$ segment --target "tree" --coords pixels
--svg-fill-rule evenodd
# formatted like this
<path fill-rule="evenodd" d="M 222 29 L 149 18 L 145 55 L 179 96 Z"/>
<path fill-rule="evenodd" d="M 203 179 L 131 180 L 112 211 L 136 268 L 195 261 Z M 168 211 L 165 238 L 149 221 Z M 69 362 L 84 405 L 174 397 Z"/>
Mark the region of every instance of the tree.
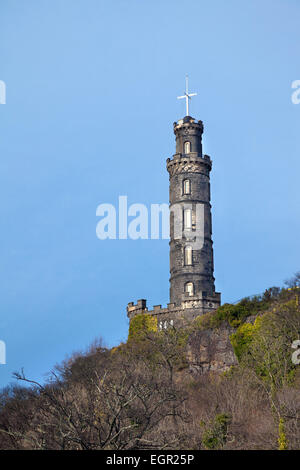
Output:
<path fill-rule="evenodd" d="M 77 357 L 69 361 L 52 373 L 52 380 L 43 385 L 26 377 L 23 372 L 14 375 L 17 379 L 31 386 L 31 393 L 34 399 L 23 413 L 25 419 L 23 427 L 16 426 L 16 415 L 19 423 L 20 408 L 6 415 L 6 423 L 0 418 L 0 432 L 13 438 L 12 447 L 20 449 L 26 448 L 39 449 L 111 449 L 120 450 L 161 448 L 178 448 L 181 437 L 173 425 L 174 419 L 184 420 L 188 418 L 183 406 L 187 396 L 174 381 L 171 372 L 175 366 L 171 365 L 177 358 L 167 345 L 165 353 L 157 337 L 157 347 L 155 351 L 158 361 L 153 364 L 149 343 L 131 342 L 108 354 L 105 350 L 95 351 L 86 357 Z M 151 344 L 156 344 L 154 339 Z"/>
<path fill-rule="evenodd" d="M 285 285 L 286 285 L 290 288 L 300 287 L 300 271 L 299 271 L 295 273 L 293 277 L 285 281 Z"/>

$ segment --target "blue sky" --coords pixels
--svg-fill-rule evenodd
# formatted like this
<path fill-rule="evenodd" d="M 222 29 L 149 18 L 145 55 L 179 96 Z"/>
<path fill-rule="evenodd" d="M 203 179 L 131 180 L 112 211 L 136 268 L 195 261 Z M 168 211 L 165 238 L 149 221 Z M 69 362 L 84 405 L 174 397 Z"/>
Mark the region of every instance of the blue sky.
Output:
<path fill-rule="evenodd" d="M 7 85 L 6 105 L 0 105 L 1 138 L 0 142 L 1 166 L 0 182 L 1 240 L 0 287 L 1 296 L 0 337 L 7 344 L 7 365 L 0 365 L 0 385 L 9 384 L 13 371 L 23 367 L 30 377 L 41 380 L 52 367 L 74 351 L 83 350 L 100 335 L 108 347 L 126 340 L 128 325 L 125 308 L 128 302 L 147 297 L 149 306 L 167 303 L 169 294 L 168 240 L 99 240 L 96 236 L 96 208 L 101 203 L 117 203 L 119 195 L 128 195 L 128 203 L 168 203 L 168 178 L 165 162 L 174 152 L 173 122 L 184 115 L 184 103 L 175 98 L 183 93 L 185 73 L 190 75 L 190 88 L 199 94 L 192 102 L 191 115 L 205 122 L 204 150 L 213 160 L 212 179 L 213 229 L 216 287 L 222 294 L 222 302 L 238 300 L 244 296 L 261 292 L 269 286 L 280 285 L 299 268 L 300 196 L 299 192 L 300 154 L 299 130 L 300 106 L 291 102 L 291 83 L 299 78 L 300 0 L 209 0 L 172 1 L 32 0 L 2 0 L 0 7 L 0 77 Z"/>

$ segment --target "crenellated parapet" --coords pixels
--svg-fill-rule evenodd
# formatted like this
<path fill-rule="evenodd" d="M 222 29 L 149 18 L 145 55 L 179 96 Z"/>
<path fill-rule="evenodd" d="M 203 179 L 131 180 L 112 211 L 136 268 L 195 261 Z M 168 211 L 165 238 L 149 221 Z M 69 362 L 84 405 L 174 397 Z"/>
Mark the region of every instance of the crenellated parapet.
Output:
<path fill-rule="evenodd" d="M 127 308 L 127 315 L 129 319 L 131 319 L 136 315 L 149 312 L 148 311 L 148 309 L 146 305 L 146 300 L 144 299 L 140 299 L 137 301 L 137 305 L 132 302 L 128 303 Z"/>
<path fill-rule="evenodd" d="M 216 309 L 220 304 L 220 293 L 215 293 L 212 295 L 208 295 L 205 293 L 200 293 L 199 297 L 194 297 L 192 298 L 187 296 L 179 306 L 174 303 L 168 303 L 166 308 L 161 305 L 155 305 L 152 310 L 148 310 L 145 299 L 138 300 L 136 305 L 132 302 L 128 303 L 127 310 L 127 315 L 130 320 L 137 315 L 142 314 L 156 316 L 159 329 L 169 326 L 177 327 L 181 325 L 186 321 L 191 321 L 198 316 L 209 312 Z"/>

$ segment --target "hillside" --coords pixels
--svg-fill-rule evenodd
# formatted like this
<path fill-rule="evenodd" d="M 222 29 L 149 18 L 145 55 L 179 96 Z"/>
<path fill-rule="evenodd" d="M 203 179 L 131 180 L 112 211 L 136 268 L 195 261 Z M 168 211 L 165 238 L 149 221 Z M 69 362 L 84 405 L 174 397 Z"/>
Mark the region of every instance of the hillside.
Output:
<path fill-rule="evenodd" d="M 173 328 L 158 332 L 154 320 L 149 316 L 137 316 L 131 324 L 127 343 L 109 350 L 99 344 L 93 345 L 87 353 L 75 355 L 55 369 L 47 385 L 35 383 L 21 373 L 16 375 L 20 385 L 2 390 L 0 405 L 0 449 L 7 449 L 259 449 L 300 449 L 300 367 L 294 359 L 300 357 L 292 347 L 293 342 L 299 338 L 300 328 L 300 275 L 291 281 L 289 288 L 273 288 L 266 290 L 263 295 L 244 299 L 235 305 L 225 304 L 215 311 L 200 317 L 180 330 Z"/>

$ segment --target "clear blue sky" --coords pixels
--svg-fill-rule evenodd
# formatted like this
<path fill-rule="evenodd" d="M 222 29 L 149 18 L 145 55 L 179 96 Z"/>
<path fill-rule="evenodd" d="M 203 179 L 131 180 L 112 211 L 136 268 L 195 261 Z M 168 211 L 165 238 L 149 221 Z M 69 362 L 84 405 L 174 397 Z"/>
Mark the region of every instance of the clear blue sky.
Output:
<path fill-rule="evenodd" d="M 116 203 L 119 195 L 127 195 L 129 204 L 137 202 L 147 204 L 168 202 L 168 177 L 164 161 L 174 153 L 173 122 L 184 116 L 184 103 L 175 98 L 184 91 L 184 76 L 189 73 L 191 90 L 199 93 L 192 103 L 191 114 L 205 123 L 204 150 L 213 159 L 212 192 L 216 288 L 222 292 L 223 302 L 236 300 L 279 284 L 299 269 L 300 196 L 299 192 L 300 150 L 299 132 L 300 106 L 291 103 L 291 82 L 299 78 L 300 0 L 164 0 L 113 0 L 2 0 L 0 6 L 0 78 L 7 84 L 7 105 L 0 105 L 1 200 L 0 337 L 7 345 L 7 365 L 0 365 L 0 385 L 10 383 L 12 372 L 23 367 L 30 377 L 42 380 L 48 369 L 74 351 L 83 349 L 100 335 L 109 347 L 126 339 L 128 324 L 125 310 L 128 302 L 147 297 L 149 305 L 168 303 L 169 275 L 168 240 L 101 241 L 96 238 L 96 207 L 103 202 Z"/>

